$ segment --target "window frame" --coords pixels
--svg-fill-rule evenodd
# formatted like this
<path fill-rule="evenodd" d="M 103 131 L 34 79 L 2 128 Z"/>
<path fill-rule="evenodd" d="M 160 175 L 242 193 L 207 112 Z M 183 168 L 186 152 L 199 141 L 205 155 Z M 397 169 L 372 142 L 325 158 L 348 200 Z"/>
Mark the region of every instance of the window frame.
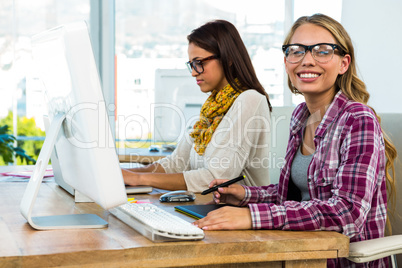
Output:
<path fill-rule="evenodd" d="M 114 140 L 116 136 L 115 130 L 116 106 L 115 89 L 116 91 L 115 78 L 116 74 L 115 71 L 115 0 L 90 0 L 90 33 L 94 55 L 100 77 L 102 90 L 106 104 L 108 116 Z"/>

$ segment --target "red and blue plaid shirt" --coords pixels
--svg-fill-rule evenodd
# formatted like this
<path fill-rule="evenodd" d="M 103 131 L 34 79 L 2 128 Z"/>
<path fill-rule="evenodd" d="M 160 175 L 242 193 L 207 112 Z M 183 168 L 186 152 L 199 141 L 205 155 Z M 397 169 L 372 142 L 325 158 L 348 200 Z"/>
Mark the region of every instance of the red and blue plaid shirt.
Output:
<path fill-rule="evenodd" d="M 330 105 L 315 133 L 314 141 L 315 145 L 315 152 L 307 172 L 310 200 L 301 202 L 291 189 L 289 182 L 292 161 L 301 143 L 306 121 L 310 114 L 305 103 L 300 104 L 293 113 L 290 126 L 290 135 L 284 163 L 280 176 L 279 183 L 260 187 L 245 187 L 246 195 L 241 205 L 248 205 L 251 212 L 253 229 L 308 230 L 319 230 L 334 231 L 342 233 L 349 237 L 351 242 L 383 237 L 387 214 L 387 202 L 385 172 L 385 147 L 381 127 L 373 111 L 365 105 L 349 100 L 340 90 Z M 354 264 L 345 259 L 334 259 L 328 261 L 328 267 L 353 267 Z M 380 260 L 375 263 L 370 263 L 371 267 L 386 267 L 387 260 Z M 368 264 L 364 264 L 356 267 L 363 267 Z"/>

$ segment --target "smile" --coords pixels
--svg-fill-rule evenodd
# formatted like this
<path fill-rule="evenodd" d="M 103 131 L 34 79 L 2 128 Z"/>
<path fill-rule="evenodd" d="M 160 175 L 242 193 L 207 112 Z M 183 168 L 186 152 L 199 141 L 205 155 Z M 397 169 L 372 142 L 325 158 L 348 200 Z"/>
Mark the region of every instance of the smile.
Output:
<path fill-rule="evenodd" d="M 313 73 L 303 73 L 298 75 L 300 76 L 298 77 L 305 78 L 314 78 L 319 77 L 319 74 Z"/>

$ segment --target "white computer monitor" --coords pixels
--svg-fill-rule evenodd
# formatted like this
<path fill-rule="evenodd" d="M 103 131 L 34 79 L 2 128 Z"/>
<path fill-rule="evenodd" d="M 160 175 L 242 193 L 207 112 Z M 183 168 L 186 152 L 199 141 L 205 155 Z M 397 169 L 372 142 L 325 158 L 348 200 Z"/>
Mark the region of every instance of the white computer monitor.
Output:
<path fill-rule="evenodd" d="M 104 227 L 108 224 L 98 216 L 89 214 L 55 215 L 36 217 L 32 215 L 33 206 L 41 184 L 42 179 L 50 157 L 53 152 L 57 158 L 58 164 L 58 171 L 63 175 L 63 180 L 73 188 L 91 199 L 105 209 L 109 209 L 127 202 L 127 196 L 113 137 L 110 127 L 105 103 L 101 89 L 100 81 L 95 62 L 87 26 L 84 21 L 64 25 L 36 35 L 32 38 L 32 52 L 35 70 L 38 78 L 43 84 L 47 102 L 49 123 L 44 144 L 39 155 L 33 174 L 29 182 L 21 203 L 21 212 L 34 229 L 92 228 Z"/>

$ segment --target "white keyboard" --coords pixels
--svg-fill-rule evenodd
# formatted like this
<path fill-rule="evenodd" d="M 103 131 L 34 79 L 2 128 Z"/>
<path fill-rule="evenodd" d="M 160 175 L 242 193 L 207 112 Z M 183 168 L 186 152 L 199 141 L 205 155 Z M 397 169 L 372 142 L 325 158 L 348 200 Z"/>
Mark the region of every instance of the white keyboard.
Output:
<path fill-rule="evenodd" d="M 115 208 L 109 210 L 110 212 L 122 221 L 149 239 L 156 242 L 168 241 L 191 240 L 199 240 L 204 238 L 204 234 L 203 230 L 180 218 L 150 203 L 127 203 Z"/>

